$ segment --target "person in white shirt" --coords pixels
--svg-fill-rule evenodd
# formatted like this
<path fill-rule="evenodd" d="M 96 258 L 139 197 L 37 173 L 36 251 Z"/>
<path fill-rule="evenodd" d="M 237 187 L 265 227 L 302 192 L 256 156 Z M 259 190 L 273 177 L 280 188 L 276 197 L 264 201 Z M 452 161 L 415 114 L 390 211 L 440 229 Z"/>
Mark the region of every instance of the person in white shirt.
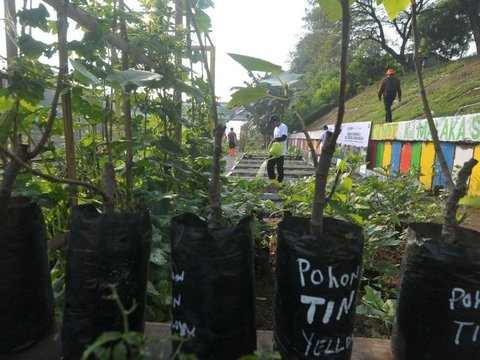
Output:
<path fill-rule="evenodd" d="M 323 131 L 320 135 L 320 136 L 316 147 L 317 151 L 321 144 L 323 144 L 322 147 L 322 149 L 325 144 L 326 139 L 330 137 L 332 134 L 331 130 L 330 132 L 327 125 L 324 125 L 323 127 Z"/>
<path fill-rule="evenodd" d="M 270 157 L 267 163 L 267 171 L 269 179 L 272 180 L 276 178 L 275 167 L 276 167 L 278 175 L 277 180 L 282 183 L 284 176 L 284 162 L 285 156 L 287 152 L 287 144 L 288 128 L 285 124 L 281 122 L 279 115 L 275 114 L 272 114 L 269 119 L 268 123 L 275 126 L 273 134 L 273 138 L 270 143 L 270 145 L 275 142 L 283 142 L 283 148 L 281 156 L 277 157 L 270 156 Z"/>

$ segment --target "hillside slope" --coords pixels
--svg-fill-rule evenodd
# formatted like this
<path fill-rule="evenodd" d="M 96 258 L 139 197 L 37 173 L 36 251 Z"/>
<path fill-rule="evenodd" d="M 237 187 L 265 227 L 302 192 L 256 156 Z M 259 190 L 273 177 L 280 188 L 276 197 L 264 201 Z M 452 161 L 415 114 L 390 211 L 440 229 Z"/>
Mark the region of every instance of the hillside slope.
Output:
<path fill-rule="evenodd" d="M 480 112 L 480 56 L 454 61 L 424 70 L 424 80 L 427 96 L 434 117 L 468 114 Z M 380 79 L 377 84 L 368 87 L 351 99 L 346 102 L 345 122 L 372 121 L 374 125 L 384 123 L 385 112 L 382 101 L 378 101 L 377 93 Z M 395 101 L 392 108 L 394 122 L 425 118 L 415 71 L 403 74 L 397 74 L 401 81 L 402 87 L 402 102 Z M 337 115 L 337 108 L 307 126 L 308 130 L 319 130 L 323 124 L 335 124 Z"/>

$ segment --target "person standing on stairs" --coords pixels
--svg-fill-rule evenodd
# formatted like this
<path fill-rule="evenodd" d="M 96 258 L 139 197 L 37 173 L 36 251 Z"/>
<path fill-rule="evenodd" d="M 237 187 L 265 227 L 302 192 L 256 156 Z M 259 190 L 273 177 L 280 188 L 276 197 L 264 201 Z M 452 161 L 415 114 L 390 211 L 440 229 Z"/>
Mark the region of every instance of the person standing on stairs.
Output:
<path fill-rule="evenodd" d="M 270 156 L 267 163 L 267 171 L 269 179 L 272 180 L 276 178 L 275 167 L 276 167 L 278 175 L 277 179 L 279 183 L 282 182 L 284 178 L 284 162 L 285 156 L 287 152 L 287 144 L 288 128 L 280 119 L 279 115 L 275 114 L 272 114 L 269 119 L 268 123 L 275 126 L 273 134 L 273 138 L 270 143 L 270 145 L 276 142 L 283 142 L 282 156 L 276 157 Z"/>

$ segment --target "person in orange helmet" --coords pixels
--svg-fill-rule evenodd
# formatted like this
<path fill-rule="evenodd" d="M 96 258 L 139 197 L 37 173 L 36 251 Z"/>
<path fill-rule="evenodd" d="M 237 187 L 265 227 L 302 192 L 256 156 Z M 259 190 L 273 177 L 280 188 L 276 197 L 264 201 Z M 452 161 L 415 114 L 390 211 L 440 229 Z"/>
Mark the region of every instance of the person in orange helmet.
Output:
<path fill-rule="evenodd" d="M 392 122 L 392 116 L 391 107 L 398 93 L 398 100 L 401 101 L 402 94 L 400 80 L 394 76 L 395 72 L 391 67 L 386 73 L 387 76 L 383 79 L 378 91 L 378 97 L 380 102 L 383 96 L 384 105 L 386 114 L 385 115 L 385 122 L 388 123 Z"/>

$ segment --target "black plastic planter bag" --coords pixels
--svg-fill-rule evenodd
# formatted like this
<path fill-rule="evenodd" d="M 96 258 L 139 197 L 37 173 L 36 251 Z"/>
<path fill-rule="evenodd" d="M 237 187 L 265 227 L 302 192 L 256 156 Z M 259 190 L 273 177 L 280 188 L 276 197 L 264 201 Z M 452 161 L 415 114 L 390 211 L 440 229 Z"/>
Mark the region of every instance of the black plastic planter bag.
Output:
<path fill-rule="evenodd" d="M 0 218 L 0 335 L 0 354 L 20 350 L 33 344 L 43 335 L 53 321 L 54 305 L 47 249 L 47 241 L 44 221 L 41 210 L 37 204 L 26 198 L 10 198 L 8 213 L 5 217 Z"/>
<path fill-rule="evenodd" d="M 276 276 L 277 285 L 274 324 L 274 339 L 276 347 L 284 359 L 350 359 L 353 343 L 353 334 L 357 289 L 360 281 L 363 252 L 363 233 L 360 227 L 343 221 L 324 217 L 324 236 L 309 235 L 309 218 L 287 217 L 279 224 L 278 233 Z"/>
<path fill-rule="evenodd" d="M 67 258 L 65 292 L 65 304 L 62 333 L 62 349 L 65 359 L 79 359 L 86 347 L 105 331 L 123 331 L 122 314 L 114 301 L 107 298 L 111 293 L 110 285 L 115 284 L 121 301 L 127 310 L 135 303 L 139 306 L 128 318 L 129 331 L 143 331 L 148 269 L 151 241 L 151 226 L 148 212 L 113 214 L 101 214 L 92 205 L 83 205 L 72 208 Z"/>
<path fill-rule="evenodd" d="M 211 230 L 207 229 L 207 223 L 193 214 L 188 213 L 173 218 L 171 235 L 172 251 L 172 333 L 187 339 L 181 346 L 182 352 L 188 354 L 196 354 L 199 359 L 235 360 L 244 355 L 253 353 L 256 347 L 256 335 L 254 301 L 253 238 L 251 230 L 251 218 L 247 217 L 234 227 Z M 174 341 L 174 348 L 179 345 Z"/>
<path fill-rule="evenodd" d="M 417 223 L 409 226 L 409 241 L 403 261 L 396 320 L 392 340 L 392 348 L 395 359 L 400 360 L 476 360 L 480 359 L 480 233 L 474 230 L 459 228 L 456 235 L 458 245 L 449 245 L 441 242 L 441 224 Z"/>

